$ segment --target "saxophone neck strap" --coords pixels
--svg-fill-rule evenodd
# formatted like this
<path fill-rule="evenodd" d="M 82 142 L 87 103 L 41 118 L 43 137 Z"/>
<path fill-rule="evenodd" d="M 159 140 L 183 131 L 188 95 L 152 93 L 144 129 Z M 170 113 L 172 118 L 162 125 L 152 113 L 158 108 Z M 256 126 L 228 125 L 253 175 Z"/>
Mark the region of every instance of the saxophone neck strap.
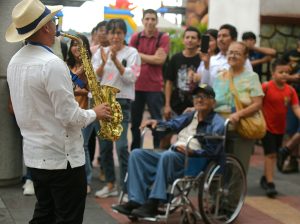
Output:
<path fill-rule="evenodd" d="M 28 44 L 36 46 L 38 46 L 42 47 L 48 51 L 52 53 L 53 53 L 52 49 L 49 47 L 45 45 L 38 43 L 39 42 L 28 41 Z"/>

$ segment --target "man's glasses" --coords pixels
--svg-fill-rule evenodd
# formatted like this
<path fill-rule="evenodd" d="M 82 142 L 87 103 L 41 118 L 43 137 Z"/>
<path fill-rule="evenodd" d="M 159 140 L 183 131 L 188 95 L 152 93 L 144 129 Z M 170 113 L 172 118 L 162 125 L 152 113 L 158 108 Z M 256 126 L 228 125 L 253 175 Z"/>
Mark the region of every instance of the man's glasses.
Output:
<path fill-rule="evenodd" d="M 200 100 L 207 99 L 211 99 L 212 97 L 213 96 L 203 94 L 199 94 L 197 95 L 193 95 L 193 99 L 202 99 Z"/>
<path fill-rule="evenodd" d="M 235 51 L 228 51 L 227 53 L 227 57 L 228 56 L 241 57 L 243 55 L 239 52 Z"/>
<path fill-rule="evenodd" d="M 51 21 L 57 26 L 59 24 L 59 20 L 57 16 L 54 16 Z"/>

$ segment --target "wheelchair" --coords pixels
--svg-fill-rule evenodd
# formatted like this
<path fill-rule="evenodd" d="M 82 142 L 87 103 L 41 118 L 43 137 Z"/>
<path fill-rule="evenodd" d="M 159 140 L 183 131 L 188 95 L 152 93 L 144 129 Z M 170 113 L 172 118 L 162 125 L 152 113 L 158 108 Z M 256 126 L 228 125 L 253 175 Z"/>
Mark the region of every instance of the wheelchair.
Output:
<path fill-rule="evenodd" d="M 167 203 L 162 205 L 159 209 L 159 215 L 149 218 L 142 218 L 142 220 L 153 221 L 163 221 L 167 223 L 170 215 L 176 211 L 180 210 L 180 221 L 175 223 L 188 224 L 186 223 L 194 224 L 201 220 L 207 224 L 211 224 L 232 223 L 238 216 L 244 203 L 247 190 L 247 184 L 246 175 L 243 167 L 239 160 L 233 155 L 226 153 L 226 139 L 229 123 L 228 119 L 224 122 L 225 128 L 225 132 L 223 136 L 215 135 L 197 134 L 188 138 L 186 147 L 189 148 L 190 141 L 194 138 L 217 139 L 222 140 L 223 148 L 225 151 L 224 157 L 221 163 L 217 160 L 213 158 L 209 158 L 205 168 L 199 166 L 199 157 L 188 157 L 187 150 L 185 157 L 185 174 L 183 177 L 176 179 L 170 187 L 169 192 L 169 198 Z M 119 203 L 123 203 L 125 192 L 121 192 L 119 199 Z M 136 221 L 141 218 L 127 216 L 132 221 Z M 142 140 L 146 132 L 142 131 Z M 190 196 L 191 192 L 194 193 L 193 197 Z M 195 204 L 195 197 L 197 201 Z"/>

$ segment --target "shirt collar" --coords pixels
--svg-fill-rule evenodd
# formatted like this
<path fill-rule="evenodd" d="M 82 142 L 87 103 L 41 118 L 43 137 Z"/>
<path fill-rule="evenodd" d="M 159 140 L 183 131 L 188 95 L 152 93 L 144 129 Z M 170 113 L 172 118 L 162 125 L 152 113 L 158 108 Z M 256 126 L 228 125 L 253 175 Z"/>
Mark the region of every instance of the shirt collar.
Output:
<path fill-rule="evenodd" d="M 226 55 L 224 55 L 220 52 L 215 56 L 216 58 L 217 59 L 226 58 Z"/>
<path fill-rule="evenodd" d="M 203 122 L 204 123 L 211 124 L 215 114 L 216 113 L 212 110 L 206 117 L 203 121 L 199 122 L 202 123 Z M 195 114 L 198 113 L 197 111 Z"/>
<path fill-rule="evenodd" d="M 159 32 L 157 29 L 156 30 L 153 36 L 149 37 L 152 38 L 153 37 L 158 38 Z M 141 36 L 144 37 L 146 36 L 145 33 L 144 29 L 141 33 Z"/>

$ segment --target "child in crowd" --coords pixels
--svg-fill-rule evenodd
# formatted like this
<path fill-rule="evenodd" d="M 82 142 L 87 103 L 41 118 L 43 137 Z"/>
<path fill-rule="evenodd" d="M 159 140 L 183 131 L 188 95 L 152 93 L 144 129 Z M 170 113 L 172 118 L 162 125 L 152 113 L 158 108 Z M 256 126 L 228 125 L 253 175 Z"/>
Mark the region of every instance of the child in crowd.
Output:
<path fill-rule="evenodd" d="M 265 95 L 263 102 L 263 111 L 264 115 L 267 125 L 267 133 L 262 140 L 264 151 L 265 156 L 264 169 L 264 176 L 261 177 L 260 184 L 262 188 L 266 190 L 266 195 L 269 197 L 274 197 L 277 193 L 275 186 L 273 182 L 274 170 L 278 150 L 281 146 L 286 127 L 286 117 L 289 104 L 296 116 L 300 119 L 300 110 L 298 97 L 295 90 L 291 86 L 286 83 L 287 77 L 289 74 L 290 69 L 286 62 L 278 58 L 272 65 L 272 76 L 273 80 L 263 83 L 262 87 Z"/>

